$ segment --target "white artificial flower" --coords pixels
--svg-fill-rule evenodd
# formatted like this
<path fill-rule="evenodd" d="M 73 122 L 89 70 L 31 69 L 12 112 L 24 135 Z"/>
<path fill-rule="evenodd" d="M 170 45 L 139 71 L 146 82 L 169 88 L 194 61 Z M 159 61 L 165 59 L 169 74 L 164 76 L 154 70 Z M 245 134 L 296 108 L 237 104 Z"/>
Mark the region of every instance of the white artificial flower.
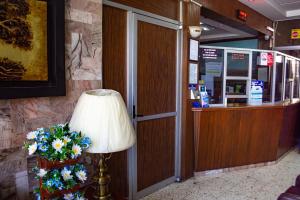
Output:
<path fill-rule="evenodd" d="M 78 171 L 75 173 L 77 177 L 81 182 L 85 182 L 87 179 L 86 172 L 82 170 L 81 170 L 79 171 Z"/>
<path fill-rule="evenodd" d="M 81 155 L 82 150 L 80 146 L 78 145 L 73 145 L 72 150 L 75 156 L 76 157 L 80 155 Z"/>
<path fill-rule="evenodd" d="M 37 132 L 36 131 L 32 131 L 28 133 L 26 137 L 29 141 L 30 140 L 36 139 L 37 135 Z"/>
<path fill-rule="evenodd" d="M 65 145 L 71 141 L 71 139 L 69 137 L 65 136 L 63 137 L 63 141 Z"/>
<path fill-rule="evenodd" d="M 73 175 L 71 175 L 71 171 L 65 168 L 61 171 L 61 174 L 64 180 L 65 181 L 69 180 L 73 178 Z"/>
<path fill-rule="evenodd" d="M 52 146 L 56 151 L 61 152 L 61 150 L 64 145 L 63 141 L 59 139 L 57 139 L 52 142 Z"/>
<path fill-rule="evenodd" d="M 67 194 L 64 194 L 64 199 L 67 200 L 73 200 L 74 199 L 74 195 L 71 193 Z"/>
<path fill-rule="evenodd" d="M 28 152 L 29 150 L 29 155 L 31 155 L 35 153 L 37 149 L 37 143 L 35 142 L 34 144 L 30 145 L 29 144 Z"/>
<path fill-rule="evenodd" d="M 37 176 L 41 177 L 41 178 L 45 176 L 47 173 L 48 172 L 44 169 L 40 169 L 38 173 L 37 172 Z"/>

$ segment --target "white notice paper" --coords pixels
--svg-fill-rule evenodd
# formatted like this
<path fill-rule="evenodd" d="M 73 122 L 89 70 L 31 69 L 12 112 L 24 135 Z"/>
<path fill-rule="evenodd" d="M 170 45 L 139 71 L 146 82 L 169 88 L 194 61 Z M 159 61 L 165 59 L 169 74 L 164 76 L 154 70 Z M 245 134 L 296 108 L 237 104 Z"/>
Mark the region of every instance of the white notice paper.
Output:
<path fill-rule="evenodd" d="M 190 43 L 190 60 L 197 61 L 198 61 L 198 60 L 199 52 L 198 54 L 199 48 L 199 42 L 195 40 L 192 40 L 191 38 Z"/>
<path fill-rule="evenodd" d="M 198 64 L 190 63 L 189 66 L 189 84 L 197 84 L 198 82 Z"/>

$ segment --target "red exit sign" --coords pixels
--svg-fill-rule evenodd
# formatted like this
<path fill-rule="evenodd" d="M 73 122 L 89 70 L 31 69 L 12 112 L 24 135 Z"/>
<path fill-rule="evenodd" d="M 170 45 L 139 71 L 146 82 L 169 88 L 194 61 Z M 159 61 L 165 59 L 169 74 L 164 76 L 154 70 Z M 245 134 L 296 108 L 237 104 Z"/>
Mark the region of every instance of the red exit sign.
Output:
<path fill-rule="evenodd" d="M 240 10 L 237 10 L 237 18 L 243 21 L 246 21 L 248 16 L 248 13 L 244 11 Z"/>

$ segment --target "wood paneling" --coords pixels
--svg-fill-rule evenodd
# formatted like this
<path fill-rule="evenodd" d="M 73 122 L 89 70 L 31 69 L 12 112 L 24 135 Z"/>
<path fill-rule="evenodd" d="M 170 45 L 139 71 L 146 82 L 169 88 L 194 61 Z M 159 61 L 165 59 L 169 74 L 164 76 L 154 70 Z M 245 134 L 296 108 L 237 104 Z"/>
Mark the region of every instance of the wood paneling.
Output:
<path fill-rule="evenodd" d="M 109 89 L 113 89 L 121 93 L 124 100 L 126 101 L 126 69 L 126 56 L 127 18 L 126 11 L 104 5 L 103 8 L 103 87 Z M 128 188 L 127 165 L 127 150 L 122 152 L 114 153 L 108 164 L 110 173 L 112 177 L 112 181 L 110 185 L 111 189 L 114 199 L 122 200 L 123 199 L 127 199 L 128 195 Z"/>
<path fill-rule="evenodd" d="M 137 132 L 138 133 L 137 140 L 138 156 L 137 154 L 138 166 L 137 175 L 138 187 L 138 191 L 170 177 L 174 175 L 175 171 L 174 163 L 175 161 L 175 117 L 169 117 L 171 118 L 166 118 L 141 122 L 138 123 Z"/>
<path fill-rule="evenodd" d="M 135 8 L 152 13 L 162 16 L 172 19 L 177 20 L 179 20 L 179 1 L 177 0 L 150 0 L 152 1 L 146 0 L 111 0 L 114 2 L 129 6 Z"/>
<path fill-rule="evenodd" d="M 286 153 L 293 147 L 294 147 L 296 143 L 296 139 L 299 135 L 299 130 L 300 132 L 299 125 L 300 105 L 300 104 L 291 104 L 293 105 L 286 106 L 284 109 L 284 114 L 281 132 L 280 136 L 278 149 L 277 156 L 278 158 L 285 154 Z"/>
<path fill-rule="evenodd" d="M 272 24 L 272 20 L 271 20 L 250 8 L 243 4 L 237 0 L 200 0 L 200 2 L 203 6 L 204 7 L 213 11 L 223 16 L 228 18 L 241 24 L 245 24 L 251 28 L 263 33 L 270 33 L 266 30 L 266 26 L 273 26 Z M 240 21 L 236 16 L 237 9 L 240 9 L 247 12 L 248 13 L 248 17 L 246 22 Z"/>
<path fill-rule="evenodd" d="M 103 8 L 103 87 L 106 88 L 113 89 L 121 93 L 125 101 L 127 97 L 126 94 L 126 76 L 127 70 L 126 65 L 127 65 L 126 61 L 127 37 L 127 12 L 123 10 L 104 5 Z"/>
<path fill-rule="evenodd" d="M 138 114 L 147 115 L 152 115 L 161 113 L 174 112 L 176 111 L 176 67 L 177 31 L 175 30 L 144 22 L 138 22 L 138 37 L 137 44 L 138 42 L 137 54 L 138 62 L 137 75 L 138 79 L 137 83 L 138 85 L 137 90 Z"/>
<path fill-rule="evenodd" d="M 181 179 L 185 180 L 193 176 L 194 170 L 194 146 L 193 115 L 191 103 L 192 102 L 189 98 L 188 81 L 188 73 L 189 59 L 188 55 L 189 49 L 189 33 L 188 26 L 195 26 L 199 25 L 200 21 L 201 8 L 195 4 L 184 2 L 183 7 L 183 37 L 182 68 L 182 77 L 181 75 L 182 81 L 182 121 L 181 132 L 182 136 L 181 147 Z"/>
<path fill-rule="evenodd" d="M 296 20 L 280 21 L 278 23 L 277 29 L 276 31 L 275 46 L 289 46 L 300 45 L 300 40 L 298 39 L 291 39 L 291 30 L 294 29 L 299 29 L 300 27 L 300 19 L 294 19 Z"/>
<path fill-rule="evenodd" d="M 195 171 L 201 171 L 232 167 L 259 163 L 264 162 L 272 161 L 276 160 L 278 146 L 282 120 L 283 118 L 283 107 L 279 106 L 272 107 L 262 107 L 228 108 L 213 108 L 194 112 L 195 128 Z"/>

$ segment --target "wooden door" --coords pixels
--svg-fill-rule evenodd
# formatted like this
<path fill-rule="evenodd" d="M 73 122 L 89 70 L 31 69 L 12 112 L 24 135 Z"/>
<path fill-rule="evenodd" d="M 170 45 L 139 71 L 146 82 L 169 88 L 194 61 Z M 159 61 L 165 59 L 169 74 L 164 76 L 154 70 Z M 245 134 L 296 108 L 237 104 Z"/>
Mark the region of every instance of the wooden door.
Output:
<path fill-rule="evenodd" d="M 135 39 L 136 49 L 135 87 L 134 104 L 134 119 L 136 126 L 137 135 L 136 158 L 136 181 L 135 186 L 136 198 L 146 195 L 152 189 L 157 189 L 161 186 L 175 181 L 175 163 L 176 159 L 175 152 L 178 114 L 177 116 L 177 96 L 178 92 L 177 81 L 177 41 L 178 33 L 175 25 L 169 25 L 150 18 L 141 17 L 136 20 L 136 35 Z"/>

